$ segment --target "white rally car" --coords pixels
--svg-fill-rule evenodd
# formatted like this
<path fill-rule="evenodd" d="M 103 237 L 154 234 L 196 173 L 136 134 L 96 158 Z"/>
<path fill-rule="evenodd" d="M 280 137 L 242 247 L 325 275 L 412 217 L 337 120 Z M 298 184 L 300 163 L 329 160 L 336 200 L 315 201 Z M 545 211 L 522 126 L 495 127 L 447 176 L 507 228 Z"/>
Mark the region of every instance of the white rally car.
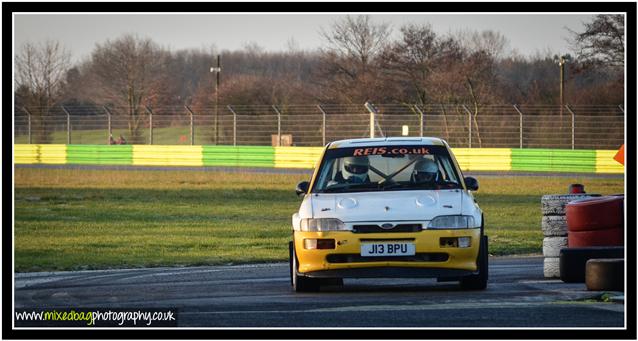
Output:
<path fill-rule="evenodd" d="M 459 281 L 463 289 L 485 289 L 488 281 L 488 245 L 484 230 L 483 214 L 470 191 L 478 191 L 478 181 L 471 177 L 464 177 L 447 143 L 439 138 L 378 138 L 335 141 L 327 145 L 310 181 L 298 183 L 296 191 L 303 199 L 299 211 L 292 216 L 293 240 L 289 243 L 291 283 L 295 291 L 317 291 L 322 284 L 343 284 L 342 278 L 424 277 L 436 278 L 440 281 Z"/>

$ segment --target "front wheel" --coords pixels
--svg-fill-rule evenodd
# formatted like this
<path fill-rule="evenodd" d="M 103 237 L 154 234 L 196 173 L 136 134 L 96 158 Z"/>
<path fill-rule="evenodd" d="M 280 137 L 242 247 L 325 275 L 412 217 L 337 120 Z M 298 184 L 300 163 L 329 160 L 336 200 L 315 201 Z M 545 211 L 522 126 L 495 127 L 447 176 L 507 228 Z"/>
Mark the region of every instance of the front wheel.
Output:
<path fill-rule="evenodd" d="M 489 269 L 488 254 L 488 240 L 487 236 L 481 236 L 481 241 L 479 251 L 479 255 L 477 261 L 478 272 L 479 273 L 463 277 L 462 277 L 460 281 L 460 285 L 463 290 L 482 290 L 486 289 L 488 280 Z"/>
<path fill-rule="evenodd" d="M 298 263 L 293 242 L 289 242 L 289 263 L 291 283 L 292 287 L 295 292 L 314 292 L 319 291 L 320 287 L 320 283 L 319 279 L 312 278 L 300 275 L 297 272 L 298 267 Z"/>

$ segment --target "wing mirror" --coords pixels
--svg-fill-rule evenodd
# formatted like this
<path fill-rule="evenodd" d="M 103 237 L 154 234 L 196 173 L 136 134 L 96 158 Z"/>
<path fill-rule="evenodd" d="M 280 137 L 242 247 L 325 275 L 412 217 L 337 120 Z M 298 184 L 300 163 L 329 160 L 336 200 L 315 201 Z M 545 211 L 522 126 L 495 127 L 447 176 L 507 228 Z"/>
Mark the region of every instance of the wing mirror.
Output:
<path fill-rule="evenodd" d="M 479 184 L 478 180 L 473 177 L 465 177 L 464 180 L 465 184 L 467 189 L 471 191 L 477 191 L 479 188 Z"/>
<path fill-rule="evenodd" d="M 309 186 L 309 182 L 307 181 L 301 181 L 303 182 L 299 182 L 296 187 L 296 194 L 299 196 L 306 194 L 308 191 Z"/>

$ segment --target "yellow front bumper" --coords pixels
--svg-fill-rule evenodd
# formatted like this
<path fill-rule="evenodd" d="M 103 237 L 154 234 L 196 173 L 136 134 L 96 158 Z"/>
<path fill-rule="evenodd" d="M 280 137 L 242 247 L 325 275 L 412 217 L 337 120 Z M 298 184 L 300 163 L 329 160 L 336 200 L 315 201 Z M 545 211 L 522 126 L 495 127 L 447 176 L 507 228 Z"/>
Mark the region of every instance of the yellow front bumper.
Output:
<path fill-rule="evenodd" d="M 357 234 L 347 231 L 317 232 L 294 232 L 294 244 L 299 266 L 298 271 L 304 273 L 326 270 L 336 270 L 379 267 L 400 267 L 448 269 L 472 271 L 477 271 L 476 263 L 480 242 L 480 228 L 469 229 L 425 230 L 420 232 L 398 233 L 373 233 Z M 449 258 L 445 261 L 370 261 L 351 263 L 330 263 L 326 260 L 328 255 L 337 254 L 360 254 L 361 240 L 390 241 L 399 239 L 403 240 L 410 239 L 415 243 L 416 253 L 447 253 Z M 336 243 L 335 249 L 321 250 L 304 250 L 304 239 L 335 239 Z M 467 248 L 449 247 L 441 246 L 440 239 L 447 237 L 471 237 L 471 246 Z"/>

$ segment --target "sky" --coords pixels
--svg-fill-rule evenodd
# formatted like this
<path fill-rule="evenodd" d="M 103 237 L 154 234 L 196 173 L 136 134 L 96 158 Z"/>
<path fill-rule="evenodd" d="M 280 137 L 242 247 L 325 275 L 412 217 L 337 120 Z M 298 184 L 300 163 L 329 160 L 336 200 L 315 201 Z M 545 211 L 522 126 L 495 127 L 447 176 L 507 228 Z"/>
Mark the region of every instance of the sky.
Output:
<path fill-rule="evenodd" d="M 195 49 L 238 50 L 255 43 L 267 51 L 286 51 L 291 44 L 302 50 L 314 50 L 325 44 L 319 32 L 322 28 L 328 30 L 333 23 L 346 15 L 324 14 L 201 14 L 45 14 L 25 14 L 14 15 L 14 41 L 16 49 L 26 42 L 36 43 L 49 39 L 60 41 L 71 54 L 75 62 L 89 57 L 96 44 L 115 39 L 124 34 L 130 33 L 149 38 L 161 45 L 174 51 L 184 49 Z M 566 39 L 570 36 L 566 28 L 581 32 L 584 22 L 592 21 L 593 15 L 571 14 L 410 14 L 370 14 L 374 23 L 390 23 L 395 37 L 399 37 L 399 28 L 406 23 L 430 24 L 435 32 L 443 34 L 467 30 L 494 30 L 504 35 L 509 40 L 509 48 L 524 56 L 549 53 L 556 54 L 570 52 Z"/>

